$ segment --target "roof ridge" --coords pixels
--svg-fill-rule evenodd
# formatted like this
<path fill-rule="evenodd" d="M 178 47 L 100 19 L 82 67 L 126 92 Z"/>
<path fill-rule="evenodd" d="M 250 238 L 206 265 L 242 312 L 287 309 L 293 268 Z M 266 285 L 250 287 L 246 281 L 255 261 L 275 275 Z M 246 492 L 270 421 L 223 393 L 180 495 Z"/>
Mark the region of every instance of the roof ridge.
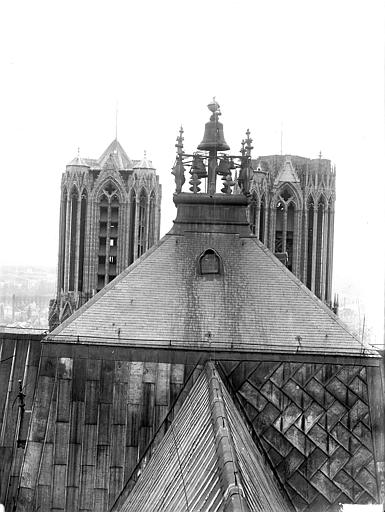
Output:
<path fill-rule="evenodd" d="M 205 366 L 206 377 L 208 382 L 210 406 L 216 449 L 216 454 L 219 460 L 220 477 L 224 494 L 225 504 L 225 511 L 231 502 L 232 510 L 241 510 L 245 512 L 249 512 L 250 510 L 244 495 L 243 489 L 237 479 L 237 474 L 240 475 L 240 469 L 236 459 L 235 448 L 230 425 L 227 417 L 227 413 L 219 377 L 212 361 L 208 361 Z"/>
<path fill-rule="evenodd" d="M 249 512 L 253 510 L 262 510 L 280 512 L 291 510 L 286 496 L 279 487 L 277 477 L 273 474 L 271 466 L 253 440 L 235 403 L 223 384 L 220 375 L 212 361 L 208 361 L 198 377 L 189 389 L 187 394 L 181 393 L 170 409 L 168 415 L 175 409 L 180 397 L 184 395 L 183 402 L 178 407 L 167 429 L 162 428 L 163 423 L 167 423 L 167 416 L 142 456 L 140 463 L 136 466 L 110 511 L 143 510 L 143 500 L 147 499 L 146 503 L 149 511 L 170 510 L 170 505 L 185 501 L 193 506 L 200 502 L 199 510 L 208 511 L 214 503 L 229 512 Z M 162 471 L 166 459 L 172 468 L 171 473 Z M 202 472 L 202 478 L 197 480 L 195 476 L 198 469 Z M 158 431 L 162 437 L 156 439 Z"/>

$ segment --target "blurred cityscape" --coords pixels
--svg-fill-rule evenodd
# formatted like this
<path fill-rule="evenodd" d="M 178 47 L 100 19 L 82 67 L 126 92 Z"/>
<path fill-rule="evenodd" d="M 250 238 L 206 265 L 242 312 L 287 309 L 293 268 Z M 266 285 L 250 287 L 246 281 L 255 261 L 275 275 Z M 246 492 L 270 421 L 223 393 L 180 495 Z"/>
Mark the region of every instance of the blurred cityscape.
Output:
<path fill-rule="evenodd" d="M 12 266 L 2 266 L 0 269 L 0 326 L 23 328 L 33 328 L 44 329 L 48 328 L 48 313 L 49 301 L 54 298 L 56 290 L 56 269 L 52 267 Z"/>

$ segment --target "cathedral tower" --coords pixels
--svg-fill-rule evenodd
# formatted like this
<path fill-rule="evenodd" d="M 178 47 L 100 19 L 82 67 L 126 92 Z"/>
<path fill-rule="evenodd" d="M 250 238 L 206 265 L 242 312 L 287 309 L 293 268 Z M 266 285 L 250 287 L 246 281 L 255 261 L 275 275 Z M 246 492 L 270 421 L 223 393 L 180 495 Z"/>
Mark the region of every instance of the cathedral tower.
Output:
<path fill-rule="evenodd" d="M 159 239 L 160 221 L 161 186 L 155 169 L 145 153 L 142 160 L 134 161 L 129 158 L 116 138 L 98 160 L 83 159 L 78 156 L 68 164 L 62 177 L 59 240 L 57 291 L 56 299 L 51 302 L 49 316 L 50 331 L 69 316 L 92 296 L 112 280 Z"/>
<path fill-rule="evenodd" d="M 253 173 L 250 192 L 251 196 L 249 211 L 249 219 L 252 231 L 301 281 L 323 301 L 331 305 L 335 190 L 335 169 L 329 160 L 321 158 L 321 153 L 318 159 L 312 159 L 296 156 L 281 155 L 263 156 L 253 161 Z"/>

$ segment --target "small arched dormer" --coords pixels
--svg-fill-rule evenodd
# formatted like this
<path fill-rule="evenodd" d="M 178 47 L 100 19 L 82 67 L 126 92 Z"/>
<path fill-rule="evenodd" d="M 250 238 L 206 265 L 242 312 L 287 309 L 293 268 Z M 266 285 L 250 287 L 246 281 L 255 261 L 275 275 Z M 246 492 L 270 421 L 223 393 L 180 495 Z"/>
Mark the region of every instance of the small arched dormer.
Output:
<path fill-rule="evenodd" d="M 212 276 L 219 275 L 223 272 L 223 267 L 221 259 L 217 252 L 211 248 L 204 251 L 200 256 L 198 262 L 198 271 L 199 275 L 206 276 L 204 275 Z"/>

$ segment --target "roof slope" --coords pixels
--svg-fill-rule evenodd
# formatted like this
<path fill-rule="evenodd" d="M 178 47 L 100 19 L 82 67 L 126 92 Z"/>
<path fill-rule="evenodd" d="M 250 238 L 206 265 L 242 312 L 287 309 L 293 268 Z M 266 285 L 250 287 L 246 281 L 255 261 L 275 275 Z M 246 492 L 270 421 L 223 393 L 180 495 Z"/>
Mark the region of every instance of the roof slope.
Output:
<path fill-rule="evenodd" d="M 273 474 L 252 439 L 230 396 L 224 387 L 213 363 L 207 362 L 205 368 L 184 401 L 182 406 L 147 464 L 143 464 L 142 474 L 124 501 L 119 497 L 112 511 L 168 511 L 172 510 L 205 511 L 249 511 L 278 512 L 291 510 L 283 497 Z"/>
<path fill-rule="evenodd" d="M 112 343 L 122 345 L 186 346 L 197 348 L 216 348 L 276 352 L 363 355 L 363 346 L 347 329 L 342 322 L 253 236 L 244 237 L 229 233 L 186 232 L 182 234 L 168 234 L 157 244 L 50 334 L 49 340 L 86 343 Z M 220 275 L 199 275 L 197 263 L 201 254 L 208 248 L 215 250 L 221 259 L 222 271 Z M 378 354 L 366 348 L 365 355 Z"/>
<path fill-rule="evenodd" d="M 117 163 L 119 169 L 128 169 L 132 168 L 132 163 L 130 159 L 117 139 L 114 139 L 106 149 L 101 156 L 98 161 L 99 165 L 102 169 L 105 164 L 112 154 Z"/>

